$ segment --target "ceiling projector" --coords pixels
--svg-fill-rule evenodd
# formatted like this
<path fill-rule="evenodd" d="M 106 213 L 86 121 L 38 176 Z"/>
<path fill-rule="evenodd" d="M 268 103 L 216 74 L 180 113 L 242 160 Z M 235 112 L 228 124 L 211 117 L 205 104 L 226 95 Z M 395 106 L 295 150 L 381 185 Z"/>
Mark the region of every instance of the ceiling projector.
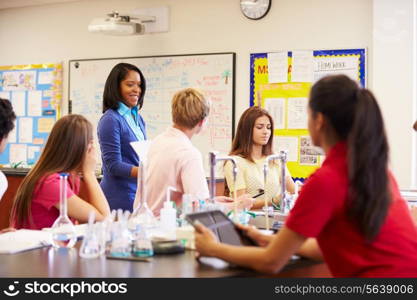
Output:
<path fill-rule="evenodd" d="M 100 33 L 110 35 L 120 35 L 124 36 L 129 35 L 140 35 L 145 33 L 145 27 L 142 23 L 132 22 L 129 16 L 121 16 L 116 12 L 111 13 L 113 14 L 109 14 L 109 18 L 98 18 L 94 19 L 88 26 L 88 31 L 94 33 Z"/>

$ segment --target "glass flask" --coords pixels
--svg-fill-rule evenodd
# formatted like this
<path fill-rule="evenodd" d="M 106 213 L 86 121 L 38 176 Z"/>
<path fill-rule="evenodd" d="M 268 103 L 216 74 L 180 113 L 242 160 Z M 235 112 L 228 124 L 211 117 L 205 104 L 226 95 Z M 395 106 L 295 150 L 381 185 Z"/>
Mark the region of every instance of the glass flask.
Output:
<path fill-rule="evenodd" d="M 154 253 L 151 240 L 148 236 L 144 228 L 142 226 L 138 224 L 136 228 L 133 236 L 133 240 L 132 255 L 138 257 L 147 257 L 152 256 L 155 254 Z"/>
<path fill-rule="evenodd" d="M 101 253 L 99 252 L 101 251 L 99 238 L 95 229 L 94 223 L 95 215 L 94 211 L 91 211 L 89 215 L 88 224 L 87 230 L 83 240 L 82 243 L 81 247 L 79 251 L 79 255 L 84 258 L 94 258 L 98 257 Z"/>
<path fill-rule="evenodd" d="M 151 209 L 148 207 L 146 199 L 147 197 L 145 183 L 145 168 L 143 162 L 140 162 L 139 166 L 140 170 L 140 176 L 138 176 L 138 189 L 135 196 L 139 198 L 139 205 L 135 208 L 128 221 L 128 227 L 133 236 L 137 228 L 137 225 L 139 225 L 147 231 L 155 229 L 158 225 L 157 220 L 154 215 Z"/>
<path fill-rule="evenodd" d="M 52 243 L 53 247 L 58 248 L 71 248 L 76 244 L 77 238 L 75 227 L 69 218 L 67 214 L 67 189 L 68 173 L 60 173 L 60 215 L 55 221 L 52 227 Z"/>

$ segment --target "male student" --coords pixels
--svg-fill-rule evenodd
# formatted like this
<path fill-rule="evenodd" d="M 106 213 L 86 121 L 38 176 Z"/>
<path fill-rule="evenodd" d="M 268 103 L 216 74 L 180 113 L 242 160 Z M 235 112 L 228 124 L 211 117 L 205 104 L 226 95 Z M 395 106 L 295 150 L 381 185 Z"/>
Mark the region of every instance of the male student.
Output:
<path fill-rule="evenodd" d="M 172 115 L 173 125 L 168 128 L 154 139 L 149 149 L 146 170 L 146 174 L 147 202 L 155 215 L 158 216 L 165 200 L 167 188 L 171 186 L 179 192 L 172 196 L 177 205 L 181 204 L 181 198 L 177 194 L 190 194 L 200 199 L 205 199 L 209 198 L 209 193 L 204 170 L 202 156 L 199 150 L 192 144 L 191 140 L 193 136 L 201 132 L 207 120 L 210 108 L 208 100 L 198 91 L 192 88 L 189 88 L 178 91 L 173 97 L 172 104 Z M 253 200 L 250 196 L 245 194 L 238 198 L 239 207 L 251 208 Z M 233 199 L 221 196 L 215 199 L 220 202 L 229 202 L 231 207 Z"/>

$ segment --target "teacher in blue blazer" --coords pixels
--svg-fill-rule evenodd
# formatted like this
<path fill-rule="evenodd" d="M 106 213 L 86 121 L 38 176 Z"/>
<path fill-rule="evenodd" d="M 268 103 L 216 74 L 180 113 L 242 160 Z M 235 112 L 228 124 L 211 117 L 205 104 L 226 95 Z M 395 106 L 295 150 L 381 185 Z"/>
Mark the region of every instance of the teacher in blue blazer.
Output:
<path fill-rule="evenodd" d="M 139 158 L 131 146 L 129 142 L 146 140 L 145 122 L 139 112 L 143 105 L 144 97 L 146 89 L 146 84 L 145 79 L 140 69 L 133 65 L 125 63 L 118 63 L 111 71 L 106 81 L 103 96 L 103 115 L 100 120 L 98 126 L 98 137 L 100 145 L 103 165 L 103 178 L 100 185 L 109 203 L 111 209 L 120 209 L 132 211 L 137 185 L 138 170 Z"/>

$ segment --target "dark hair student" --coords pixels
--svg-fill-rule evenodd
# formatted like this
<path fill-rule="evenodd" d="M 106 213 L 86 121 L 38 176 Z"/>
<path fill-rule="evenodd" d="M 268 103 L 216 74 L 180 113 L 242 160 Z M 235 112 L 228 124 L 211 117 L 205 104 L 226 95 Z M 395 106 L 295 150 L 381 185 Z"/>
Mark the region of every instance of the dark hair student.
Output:
<path fill-rule="evenodd" d="M 9 133 L 14 129 L 14 123 L 16 116 L 14 112 L 11 104 L 9 100 L 0 98 L 0 155 L 4 151 L 7 145 Z M 3 195 L 8 187 L 8 182 L 6 176 L 0 171 L 0 201 Z"/>
<path fill-rule="evenodd" d="M 312 86 L 308 107 L 308 129 L 313 144 L 323 149 L 326 155 L 324 162 L 305 182 L 292 209 L 283 226 L 276 235 L 268 236 L 251 227 L 240 226 L 260 247 L 237 247 L 217 242 L 210 230 L 202 225 L 197 225 L 195 237 L 196 249 L 202 256 L 214 256 L 238 265 L 249 267 L 262 272 L 274 273 L 280 270 L 294 253 L 306 257 L 325 261 L 334 277 L 417 277 L 417 229 L 410 214 L 406 201 L 402 198 L 394 176 L 388 168 L 388 146 L 382 114 L 375 98 L 370 90 L 360 87 L 355 81 L 344 75 L 335 75 L 322 78 Z"/>
<path fill-rule="evenodd" d="M 119 105 L 118 103 L 119 101 L 123 102 L 123 97 L 120 91 L 120 85 L 121 81 L 125 79 L 129 71 L 133 71 L 138 73 L 140 77 L 140 85 L 141 93 L 137 103 L 138 109 L 141 109 L 143 105 L 143 102 L 146 90 L 146 81 L 140 69 L 132 64 L 124 63 L 120 63 L 115 65 L 109 74 L 105 84 L 103 95 L 103 113 L 110 109 L 118 109 Z"/>
<path fill-rule="evenodd" d="M 16 116 L 14 112 L 10 101 L 9 100 L 0 98 L 0 141 L 1 141 L 6 138 L 9 134 L 14 128 L 14 122 L 16 118 Z"/>
<path fill-rule="evenodd" d="M 346 76 L 341 75 L 323 79 L 312 87 L 309 105 L 312 111 L 313 117 L 320 111 L 328 120 L 332 131 L 328 134 L 335 134 L 341 139 L 347 141 L 348 156 L 349 188 L 348 213 L 351 219 L 356 222 L 362 233 L 369 239 L 374 238 L 378 233 L 385 219 L 391 199 L 387 169 L 389 149 L 382 116 L 380 109 L 373 94 L 367 89 L 359 88 L 357 84 Z"/>

